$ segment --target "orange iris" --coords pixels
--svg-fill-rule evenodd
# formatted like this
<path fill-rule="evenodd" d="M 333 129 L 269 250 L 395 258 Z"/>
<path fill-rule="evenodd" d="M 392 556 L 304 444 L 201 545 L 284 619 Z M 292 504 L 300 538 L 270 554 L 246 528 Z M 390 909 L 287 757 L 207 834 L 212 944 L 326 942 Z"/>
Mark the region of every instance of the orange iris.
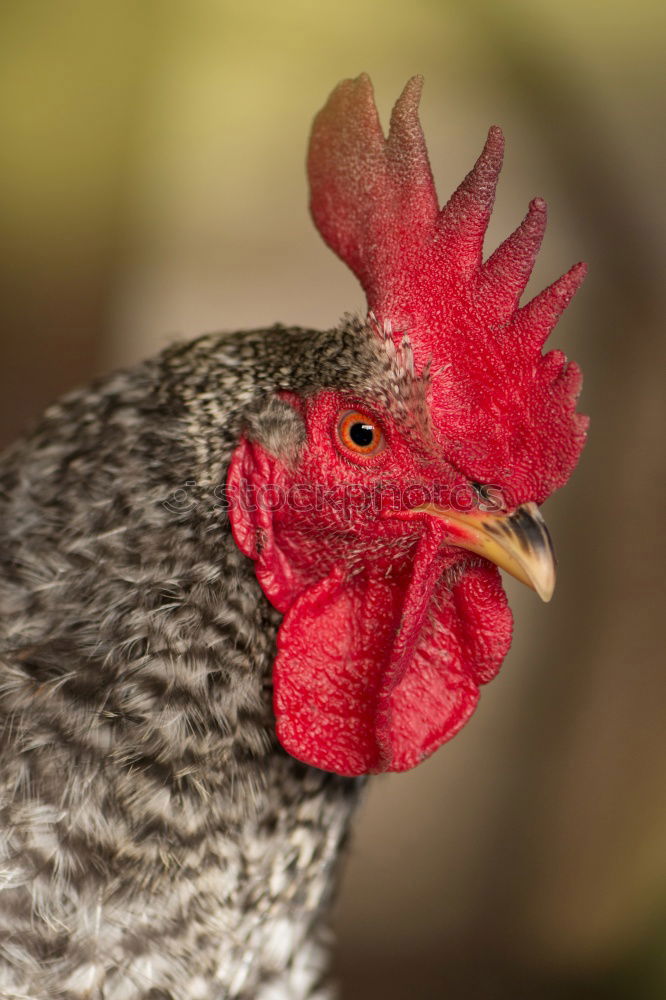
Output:
<path fill-rule="evenodd" d="M 384 437 L 381 427 L 375 419 L 359 411 L 352 410 L 342 413 L 338 425 L 338 433 L 340 441 L 348 450 L 361 455 L 372 455 L 381 450 L 384 444 Z"/>

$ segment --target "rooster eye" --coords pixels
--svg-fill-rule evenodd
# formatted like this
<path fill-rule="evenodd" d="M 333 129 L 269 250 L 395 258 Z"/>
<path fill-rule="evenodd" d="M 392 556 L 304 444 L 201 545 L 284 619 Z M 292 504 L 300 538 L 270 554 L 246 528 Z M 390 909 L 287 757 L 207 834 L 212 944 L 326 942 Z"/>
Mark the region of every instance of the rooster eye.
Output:
<path fill-rule="evenodd" d="M 374 419 L 358 411 L 345 411 L 340 417 L 338 425 L 338 433 L 339 439 L 346 449 L 361 455 L 374 455 L 383 448 L 384 438 L 380 425 Z"/>

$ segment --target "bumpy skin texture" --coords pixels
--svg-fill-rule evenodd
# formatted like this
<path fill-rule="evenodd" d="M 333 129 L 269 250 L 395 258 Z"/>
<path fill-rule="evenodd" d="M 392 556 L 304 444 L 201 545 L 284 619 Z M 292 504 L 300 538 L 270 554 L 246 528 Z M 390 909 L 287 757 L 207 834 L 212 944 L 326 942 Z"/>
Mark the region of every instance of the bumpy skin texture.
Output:
<path fill-rule="evenodd" d="M 278 652 L 274 669 L 276 728 L 281 743 L 300 760 L 346 776 L 412 768 L 458 731 L 477 705 L 478 685 L 496 674 L 511 638 L 511 617 L 496 568 L 450 543 L 449 528 L 427 515 L 407 521 L 391 517 L 393 504 L 383 502 L 387 492 L 397 485 L 396 506 L 402 512 L 405 488 L 470 489 L 468 475 L 442 455 L 428 421 L 429 379 L 416 376 L 408 343 L 399 348 L 373 325 L 351 324 L 359 341 L 376 356 L 377 375 L 345 385 L 345 390 L 324 390 L 302 400 L 295 409 L 305 422 L 307 443 L 290 463 L 273 456 L 261 443 L 242 442 L 232 460 L 229 486 L 241 495 L 241 484 L 278 484 L 288 496 L 302 484 L 317 483 L 331 498 L 350 498 L 349 507 L 330 499 L 315 512 L 291 504 L 272 511 L 235 505 L 230 512 L 238 546 L 256 562 L 257 576 L 265 594 L 285 617 L 278 634 Z M 350 461 L 335 445 L 338 414 L 354 407 L 355 399 L 381 423 L 387 444 L 376 460 Z"/>
<path fill-rule="evenodd" d="M 531 501 L 540 503 L 566 482 L 578 459 L 585 437 L 587 418 L 575 412 L 581 384 L 580 369 L 557 350 L 541 355 L 542 346 L 586 274 L 585 264 L 578 264 L 521 308 L 520 304 L 546 228 L 546 203 L 534 198 L 521 225 L 484 262 L 483 247 L 503 159 L 504 139 L 499 127 L 492 127 L 479 159 L 444 207 L 440 210 L 418 114 L 422 78 L 411 78 L 393 109 L 388 137 L 384 138 L 367 75 L 340 83 L 314 121 L 308 160 L 312 215 L 324 239 L 358 276 L 377 320 L 392 327 L 397 343 L 408 332 L 418 372 L 430 366 L 432 383 L 429 405 L 438 442 L 449 458 L 468 468 L 479 482 L 495 482 L 500 475 L 514 505 Z"/>
<path fill-rule="evenodd" d="M 503 136 L 492 127 L 480 158 L 440 211 L 418 116 L 420 78 L 410 80 L 394 108 L 387 138 L 382 132 L 368 77 L 340 83 L 314 121 L 308 156 L 312 215 L 323 237 L 359 277 L 368 297 L 370 322 L 383 346 L 387 369 L 381 385 L 290 401 L 306 425 L 307 447 L 289 464 L 277 453 L 242 442 L 231 461 L 230 485 L 275 483 L 289 493 L 305 482 L 381 494 L 387 483 L 454 491 L 477 484 L 500 491 L 505 510 L 542 502 L 568 479 L 584 444 L 587 419 L 575 411 L 581 372 L 559 352 L 540 353 L 543 343 L 585 275 L 579 264 L 525 306 L 519 305 L 545 231 L 545 202 L 536 198 L 520 227 L 484 262 L 483 245 L 502 162 Z M 263 593 L 286 616 L 278 637 L 274 701 L 278 738 L 292 754 L 312 765 L 346 775 L 412 768 L 458 731 L 476 707 L 479 684 L 495 675 L 511 643 L 511 619 L 496 568 L 462 554 L 450 532 L 427 515 L 419 525 L 378 517 L 352 502 L 347 520 L 329 508 L 313 513 L 232 509 L 232 525 L 238 546 L 255 561 Z M 376 461 L 344 461 L 334 448 L 338 415 L 356 407 L 381 426 L 388 445 Z"/>

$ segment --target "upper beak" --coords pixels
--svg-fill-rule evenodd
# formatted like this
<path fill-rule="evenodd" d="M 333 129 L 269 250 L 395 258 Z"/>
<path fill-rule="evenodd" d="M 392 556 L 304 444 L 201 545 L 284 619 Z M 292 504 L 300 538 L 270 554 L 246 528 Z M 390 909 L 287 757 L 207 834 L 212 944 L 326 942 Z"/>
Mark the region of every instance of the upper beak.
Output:
<path fill-rule="evenodd" d="M 450 544 L 464 548 L 487 559 L 536 591 L 545 602 L 549 601 L 554 591 L 556 570 L 556 562 L 550 534 L 536 504 L 530 501 L 509 514 L 486 513 L 478 510 L 466 513 L 446 508 L 430 503 L 413 509 L 438 517 L 450 524 L 451 534 Z"/>

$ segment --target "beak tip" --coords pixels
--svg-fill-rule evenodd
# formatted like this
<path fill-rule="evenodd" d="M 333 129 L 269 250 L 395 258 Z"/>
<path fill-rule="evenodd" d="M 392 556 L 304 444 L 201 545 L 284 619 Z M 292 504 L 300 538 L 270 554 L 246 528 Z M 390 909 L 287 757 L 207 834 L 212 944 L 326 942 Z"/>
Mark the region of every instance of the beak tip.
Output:
<path fill-rule="evenodd" d="M 548 603 L 551 601 L 555 588 L 555 581 L 554 577 L 546 581 L 540 583 L 535 589 L 538 595 L 544 603 Z"/>
<path fill-rule="evenodd" d="M 463 538 L 456 537 L 453 543 L 480 555 L 535 591 L 546 604 L 550 601 L 554 592 L 556 576 L 556 562 L 549 533 L 536 503 L 529 502 L 517 507 L 511 514 L 461 513 L 430 503 L 414 509 L 447 519 L 467 529 Z"/>

